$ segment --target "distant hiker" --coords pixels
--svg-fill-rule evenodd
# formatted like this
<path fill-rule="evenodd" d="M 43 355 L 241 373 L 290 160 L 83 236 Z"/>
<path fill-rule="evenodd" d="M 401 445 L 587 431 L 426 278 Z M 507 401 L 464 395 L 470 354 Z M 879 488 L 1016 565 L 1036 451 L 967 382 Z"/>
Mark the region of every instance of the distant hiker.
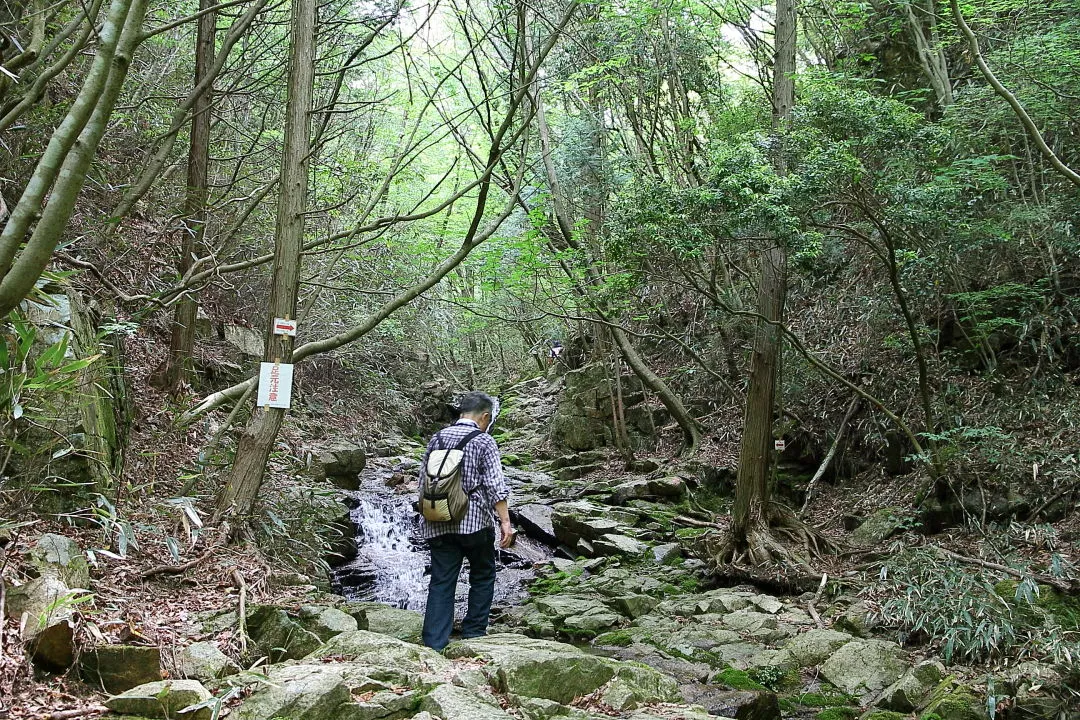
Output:
<path fill-rule="evenodd" d="M 455 591 L 463 560 L 468 558 L 470 587 L 467 612 L 460 626 L 464 639 L 486 635 L 496 576 L 495 532 L 492 509 L 499 516 L 501 548 L 509 547 L 514 538 L 508 511 L 509 490 L 503 472 L 497 443 L 489 434 L 498 413 L 498 400 L 482 392 L 468 392 L 457 403 L 460 419 L 436 434 L 429 443 L 420 470 L 420 505 L 423 537 L 430 542 L 431 572 L 422 636 L 425 645 L 439 651 L 448 644 L 453 624 Z"/>
<path fill-rule="evenodd" d="M 553 364 L 558 361 L 563 351 L 563 345 L 557 338 L 550 341 L 550 351 L 549 355 L 550 363 Z"/>

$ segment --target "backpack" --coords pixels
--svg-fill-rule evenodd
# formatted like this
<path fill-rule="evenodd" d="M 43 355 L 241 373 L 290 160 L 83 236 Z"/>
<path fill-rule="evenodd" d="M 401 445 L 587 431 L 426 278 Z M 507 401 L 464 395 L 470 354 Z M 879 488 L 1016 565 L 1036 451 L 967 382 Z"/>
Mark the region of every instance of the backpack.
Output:
<path fill-rule="evenodd" d="M 424 478 L 421 484 L 419 505 L 422 516 L 429 522 L 453 522 L 461 520 L 467 513 L 471 494 L 479 489 L 479 485 L 471 491 L 466 492 L 462 484 L 462 469 L 465 447 L 470 441 L 483 433 L 479 430 L 473 430 L 453 447 L 448 449 L 442 447 L 442 437 L 436 434 L 436 448 L 430 452 L 424 471 Z"/>

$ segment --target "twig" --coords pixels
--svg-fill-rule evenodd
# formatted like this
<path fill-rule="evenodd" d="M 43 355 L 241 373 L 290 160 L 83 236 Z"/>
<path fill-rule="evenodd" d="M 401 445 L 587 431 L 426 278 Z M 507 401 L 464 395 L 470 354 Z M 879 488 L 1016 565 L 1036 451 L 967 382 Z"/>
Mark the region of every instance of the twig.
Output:
<path fill-rule="evenodd" d="M 1056 493 L 1044 502 L 1034 511 L 1030 515 L 1031 518 L 1037 518 L 1052 504 L 1067 494 L 1074 492 L 1080 486 L 1080 482 L 1076 482 L 1066 487 Z"/>
<path fill-rule="evenodd" d="M 242 575 L 239 570 L 234 569 L 231 576 L 234 582 L 239 589 L 238 622 L 240 644 L 242 653 L 247 653 L 246 611 L 246 600 L 247 586 Z"/>
<path fill-rule="evenodd" d="M 1045 584 L 1067 593 L 1073 593 L 1077 589 L 1075 584 L 1040 573 L 1030 573 L 1026 575 L 1022 572 L 1003 565 L 965 556 L 937 546 L 929 545 L 928 547 L 945 556 L 963 563 L 975 565 L 1001 572 L 1020 579 L 1024 579 L 1029 576 Z"/>
<path fill-rule="evenodd" d="M 96 716 L 108 712 L 108 708 L 101 706 L 94 706 L 90 707 L 58 711 L 39 716 L 43 720 L 69 720 L 82 717 Z"/>
<path fill-rule="evenodd" d="M 804 502 L 798 514 L 800 518 L 804 515 L 811 500 L 817 483 L 825 473 L 837 451 L 845 432 L 847 425 L 856 412 L 861 400 L 857 394 L 852 399 L 847 411 L 838 429 L 833 442 L 826 456 L 809 482 L 807 486 Z"/>
<path fill-rule="evenodd" d="M 206 551 L 204 554 L 188 562 L 178 565 L 162 565 L 154 567 L 140 573 L 139 577 L 144 580 L 161 574 L 180 574 L 188 570 L 209 559 L 213 554 L 216 549 L 216 546 Z"/>
<path fill-rule="evenodd" d="M 825 625 L 817 611 L 815 605 L 820 598 L 826 586 L 828 579 L 828 574 L 823 572 L 821 578 L 818 589 L 813 597 L 808 603 L 808 611 L 811 616 L 819 628 L 824 629 Z"/>
<path fill-rule="evenodd" d="M 723 530 L 723 527 L 715 523 L 707 522 L 680 515 L 675 517 L 673 521 L 692 526 L 699 527 L 713 528 Z"/>

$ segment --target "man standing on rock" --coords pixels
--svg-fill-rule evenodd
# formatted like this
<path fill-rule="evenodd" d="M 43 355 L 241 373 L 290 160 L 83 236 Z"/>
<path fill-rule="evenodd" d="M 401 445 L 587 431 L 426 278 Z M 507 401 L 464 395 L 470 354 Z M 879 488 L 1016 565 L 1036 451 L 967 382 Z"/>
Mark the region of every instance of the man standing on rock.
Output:
<path fill-rule="evenodd" d="M 456 423 L 443 429 L 429 442 L 421 468 L 421 476 L 425 471 L 429 454 L 437 448 L 452 447 L 477 430 L 481 432 L 465 445 L 461 465 L 462 488 L 469 494 L 468 510 L 459 521 L 433 522 L 421 517 L 423 537 L 430 543 L 431 572 L 422 637 L 425 646 L 440 650 L 448 644 L 453 624 L 455 591 L 463 560 L 468 558 L 470 587 L 467 610 L 461 628 L 464 639 L 486 635 L 496 576 L 495 534 L 492 509 L 499 516 L 501 537 L 500 548 L 509 547 L 513 540 L 507 501 L 509 493 L 497 444 L 488 432 L 492 425 L 497 406 L 496 398 L 481 392 L 469 392 L 459 399 L 457 406 L 460 416 Z"/>

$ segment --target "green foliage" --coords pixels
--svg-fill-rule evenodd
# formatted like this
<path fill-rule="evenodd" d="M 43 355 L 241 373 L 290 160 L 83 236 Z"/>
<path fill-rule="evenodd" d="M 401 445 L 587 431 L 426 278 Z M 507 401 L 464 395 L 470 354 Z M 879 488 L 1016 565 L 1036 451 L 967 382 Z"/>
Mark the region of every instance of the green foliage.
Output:
<path fill-rule="evenodd" d="M 583 570 L 579 568 L 573 568 L 569 571 L 557 571 L 549 575 L 533 579 L 528 586 L 528 593 L 534 597 L 562 593 L 583 574 Z"/>
<path fill-rule="evenodd" d="M 623 630 L 619 630 L 602 634 L 596 637 L 595 642 L 596 645 L 603 645 L 623 647 L 630 646 L 633 642 L 633 636 L 629 631 Z"/>
<path fill-rule="evenodd" d="M 1003 597 L 999 591 L 1008 586 L 995 586 L 985 570 L 957 565 L 927 551 L 909 550 L 898 554 L 883 567 L 878 589 L 882 593 L 881 617 L 885 623 L 897 629 L 902 641 L 927 640 L 940 649 L 947 664 L 956 661 L 981 662 L 1000 656 L 1046 658 L 1062 661 L 1077 657 L 1080 650 L 1080 634 L 1063 626 L 1060 620 L 1033 602 L 1037 586 L 1028 579 L 1019 584 L 1013 598 Z"/>
<path fill-rule="evenodd" d="M 757 666 L 749 670 L 747 674 L 751 680 L 773 691 L 778 691 L 785 687 L 790 687 L 798 682 L 798 673 L 779 666 Z"/>
<path fill-rule="evenodd" d="M 815 720 L 854 720 L 859 717 L 859 712 L 855 708 L 845 707 L 833 707 L 820 711 L 815 716 Z"/>

